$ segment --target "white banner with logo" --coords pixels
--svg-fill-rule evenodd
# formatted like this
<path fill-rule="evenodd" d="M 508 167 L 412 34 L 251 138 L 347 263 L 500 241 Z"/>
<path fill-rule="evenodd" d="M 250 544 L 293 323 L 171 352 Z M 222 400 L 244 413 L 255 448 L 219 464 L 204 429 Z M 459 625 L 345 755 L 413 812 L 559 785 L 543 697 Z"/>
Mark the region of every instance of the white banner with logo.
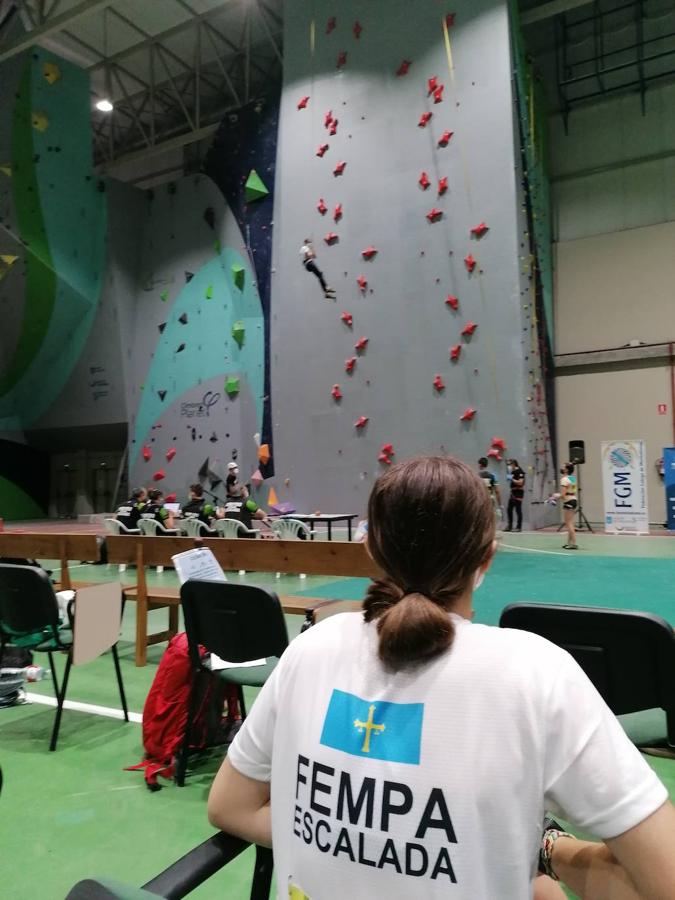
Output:
<path fill-rule="evenodd" d="M 615 534 L 626 533 L 649 534 L 649 520 L 647 502 L 646 467 L 645 468 L 646 449 L 644 440 L 624 440 L 601 443 L 604 498 L 605 524 L 605 532 Z"/>

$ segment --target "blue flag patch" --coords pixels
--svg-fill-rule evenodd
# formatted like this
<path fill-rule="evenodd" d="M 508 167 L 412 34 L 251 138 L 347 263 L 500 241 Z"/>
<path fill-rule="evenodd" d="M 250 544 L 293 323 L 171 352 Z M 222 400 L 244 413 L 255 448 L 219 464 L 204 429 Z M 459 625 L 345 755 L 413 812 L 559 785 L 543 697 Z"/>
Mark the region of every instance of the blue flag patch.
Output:
<path fill-rule="evenodd" d="M 352 755 L 387 761 L 419 765 L 424 703 L 400 703 L 372 701 L 365 700 L 355 695 L 334 689 L 327 709 L 320 740 L 321 744 Z"/>

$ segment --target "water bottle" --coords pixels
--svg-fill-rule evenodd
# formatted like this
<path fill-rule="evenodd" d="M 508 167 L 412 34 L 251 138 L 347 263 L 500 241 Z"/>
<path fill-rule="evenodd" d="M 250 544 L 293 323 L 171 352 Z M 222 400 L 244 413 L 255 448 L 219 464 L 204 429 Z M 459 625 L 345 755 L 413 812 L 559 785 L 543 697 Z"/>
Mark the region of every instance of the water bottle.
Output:
<path fill-rule="evenodd" d="M 50 674 L 49 671 L 38 665 L 29 665 L 22 670 L 23 677 L 27 683 L 33 683 L 41 681 Z"/>

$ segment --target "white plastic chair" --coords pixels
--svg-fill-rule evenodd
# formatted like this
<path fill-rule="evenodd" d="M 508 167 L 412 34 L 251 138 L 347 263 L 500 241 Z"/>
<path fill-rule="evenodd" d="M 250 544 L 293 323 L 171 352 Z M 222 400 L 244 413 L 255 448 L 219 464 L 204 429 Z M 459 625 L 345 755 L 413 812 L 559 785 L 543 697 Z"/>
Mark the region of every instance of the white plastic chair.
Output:
<path fill-rule="evenodd" d="M 311 540 L 311 531 L 304 523 L 299 520 L 288 518 L 275 519 L 271 523 L 271 527 L 277 538 L 281 540 L 302 540 L 301 535 L 304 535 L 305 539 Z M 306 579 L 306 574 L 301 572 L 299 578 Z M 281 576 L 281 573 L 277 571 L 276 576 L 278 580 Z"/>
<path fill-rule="evenodd" d="M 213 536 L 217 533 L 207 526 L 204 522 L 197 518 L 192 517 L 180 520 L 177 524 L 181 531 L 188 536 L 194 537 L 209 536 Z"/>
<path fill-rule="evenodd" d="M 129 529 L 120 521 L 114 518 L 106 518 L 104 521 L 106 533 L 112 535 L 136 535 L 140 534 L 140 529 Z M 127 567 L 126 564 L 118 564 L 118 572 L 121 573 L 125 572 Z"/>
<path fill-rule="evenodd" d="M 166 529 L 161 523 L 154 519 L 141 519 L 139 521 L 139 526 L 141 534 L 145 536 L 155 536 L 153 537 L 164 535 L 175 536 L 179 533 L 174 529 Z M 163 573 L 164 569 L 164 566 L 157 566 L 155 571 L 159 574 Z"/>
<path fill-rule="evenodd" d="M 228 518 L 215 520 L 215 525 L 216 531 L 220 537 L 231 539 L 237 539 L 248 536 L 257 537 L 259 531 L 247 528 L 245 524 L 239 520 Z M 246 575 L 246 570 L 239 570 L 239 576 Z"/>

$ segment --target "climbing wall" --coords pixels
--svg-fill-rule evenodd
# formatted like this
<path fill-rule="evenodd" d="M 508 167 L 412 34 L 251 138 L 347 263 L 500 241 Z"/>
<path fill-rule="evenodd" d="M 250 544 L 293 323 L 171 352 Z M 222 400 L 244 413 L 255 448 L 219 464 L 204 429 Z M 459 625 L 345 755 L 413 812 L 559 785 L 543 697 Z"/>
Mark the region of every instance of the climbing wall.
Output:
<path fill-rule="evenodd" d="M 444 7 L 435 0 L 417 0 L 412 23 L 410 2 L 389 0 L 302 3 L 296 0 L 285 5 L 285 77 L 281 107 L 275 212 L 271 347 L 277 495 L 300 509 L 363 510 L 374 477 L 394 460 L 420 452 L 451 452 L 469 461 L 490 454 L 495 472 L 503 477 L 503 457 L 516 456 L 524 466 L 532 465 L 531 422 L 528 409 L 530 333 L 522 296 L 520 194 L 507 6 L 505 0 L 458 0 Z M 310 237 L 334 298 L 326 298 L 314 276 L 302 267 L 299 247 Z"/>
<path fill-rule="evenodd" d="M 219 493 L 229 459 L 237 458 L 256 468 L 263 420 L 265 368 L 264 321 L 254 267 L 242 230 L 216 184 L 202 175 L 180 180 L 145 194 L 141 215 L 139 287 L 131 305 L 122 315 L 128 338 L 125 354 L 130 415 L 130 479 L 133 484 L 160 485 L 167 494 L 175 493 L 183 500 L 189 484 L 200 479 L 206 488 Z"/>

